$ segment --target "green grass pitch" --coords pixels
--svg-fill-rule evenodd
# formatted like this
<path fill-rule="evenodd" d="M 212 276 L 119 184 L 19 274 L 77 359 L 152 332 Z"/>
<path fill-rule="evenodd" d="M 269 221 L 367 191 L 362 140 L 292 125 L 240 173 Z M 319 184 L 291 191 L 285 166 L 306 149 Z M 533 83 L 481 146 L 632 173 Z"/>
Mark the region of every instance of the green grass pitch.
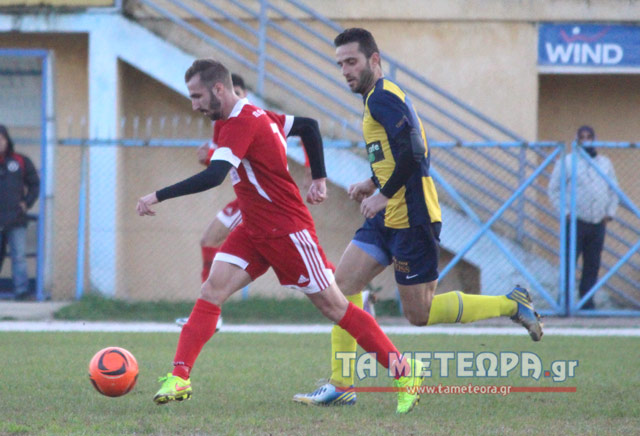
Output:
<path fill-rule="evenodd" d="M 329 376 L 329 336 L 324 334 L 295 335 L 219 333 L 205 347 L 192 373 L 194 395 L 192 400 L 163 406 L 155 406 L 150 400 L 159 386 L 155 379 L 169 371 L 177 340 L 177 334 L 146 333 L 19 333 L 0 333 L 0 363 L 3 388 L 0 398 L 0 435 L 118 435 L 122 434 L 181 435 L 209 434 L 214 435 L 487 435 L 505 434 L 526 435 L 637 435 L 640 428 L 640 344 L 639 338 L 545 337 L 541 343 L 532 343 L 527 336 L 494 336 L 396 335 L 391 337 L 400 350 L 441 351 L 530 351 L 539 355 L 545 368 L 555 360 L 580 360 L 575 377 L 563 383 L 554 383 L 548 379 L 536 381 L 513 375 L 506 379 L 428 378 L 425 384 L 509 384 L 515 386 L 576 386 L 577 393 L 513 393 L 504 397 L 496 395 L 423 395 L 420 403 L 409 416 L 395 416 L 395 393 L 360 393 L 356 406 L 340 408 L 307 407 L 291 402 L 294 393 L 314 389 L 316 379 Z M 97 350 L 112 345 L 128 348 L 136 357 L 140 367 L 139 383 L 130 394 L 119 398 L 103 397 L 94 390 L 87 377 L 88 362 Z M 391 383 L 386 378 L 361 382 L 358 386 L 383 386 Z"/>

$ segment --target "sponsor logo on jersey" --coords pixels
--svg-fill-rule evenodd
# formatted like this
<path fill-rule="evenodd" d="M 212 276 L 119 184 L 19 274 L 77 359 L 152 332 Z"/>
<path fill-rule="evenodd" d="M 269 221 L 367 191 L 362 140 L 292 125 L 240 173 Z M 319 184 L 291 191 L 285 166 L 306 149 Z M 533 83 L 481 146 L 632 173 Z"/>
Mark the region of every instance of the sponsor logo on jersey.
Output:
<path fill-rule="evenodd" d="M 383 150 L 380 141 L 375 141 L 367 144 L 367 150 L 369 162 L 372 164 L 381 161 L 385 159 Z"/>

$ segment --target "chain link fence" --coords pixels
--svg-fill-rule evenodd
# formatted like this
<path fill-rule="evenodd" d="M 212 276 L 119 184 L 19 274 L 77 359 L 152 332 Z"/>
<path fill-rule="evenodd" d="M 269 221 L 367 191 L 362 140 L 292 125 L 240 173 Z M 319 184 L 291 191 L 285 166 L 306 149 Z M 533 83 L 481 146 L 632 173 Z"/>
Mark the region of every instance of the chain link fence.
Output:
<path fill-rule="evenodd" d="M 189 176 L 202 169 L 196 158 L 196 147 L 204 140 L 169 138 L 162 139 L 90 140 L 62 140 L 56 158 L 53 274 L 49 289 L 53 299 L 69 299 L 90 291 L 130 300 L 191 300 L 198 295 L 201 269 L 200 238 L 214 215 L 235 197 L 229 181 L 211 191 L 168 201 L 156 206 L 158 216 L 141 218 L 135 214 L 135 205 L 138 197 Z M 433 175 L 439 193 L 443 216 L 440 290 L 462 289 L 466 292 L 494 295 L 504 294 L 516 283 L 530 287 L 536 296 L 536 304 L 547 313 L 565 313 L 568 307 L 561 270 L 564 220 L 546 193 L 554 163 L 566 153 L 570 156 L 570 145 L 559 143 L 535 144 L 482 143 L 466 144 L 435 143 L 431 145 Z M 640 219 L 634 209 L 640 195 L 633 181 L 633 161 L 636 151 L 631 145 L 606 146 L 601 152 L 609 156 L 616 169 L 620 191 L 631 203 L 622 199 L 614 220 L 607 227 L 600 277 L 611 274 L 595 296 L 596 306 L 603 310 L 637 310 L 640 299 L 640 255 L 633 249 L 640 233 Z M 368 165 L 361 149 L 330 141 L 325 145 L 331 197 L 324 205 L 309 207 L 316 221 L 320 240 L 330 259 L 335 263 L 362 221 L 357 204 L 349 200 L 344 189 L 350 183 L 368 177 Z M 299 295 L 279 286 L 273 274 L 269 274 L 250 285 L 250 294 L 280 297 Z M 396 297 L 393 275 L 390 269 L 371 285 L 383 300 Z M 301 187 L 303 182 L 302 149 L 293 140 L 289 148 L 291 173 Z M 111 197 L 92 199 L 93 191 L 105 192 L 100 183 L 113 183 Z M 575 274 L 579 282 L 581 269 L 579 263 Z M 576 290 L 572 305 L 578 302 Z"/>
<path fill-rule="evenodd" d="M 201 171 L 195 149 L 206 141 L 209 125 L 186 119 L 134 119 L 119 126 L 129 135 L 128 139 L 111 140 L 67 138 L 58 141 L 55 154 L 52 234 L 46 235 L 51 248 L 45 283 L 47 293 L 55 300 L 71 300 L 91 291 L 126 300 L 192 300 L 198 296 L 202 265 L 200 240 L 207 225 L 234 196 L 230 181 L 208 192 L 176 199 L 156 205 L 156 217 L 138 217 L 134 208 L 139 197 Z M 514 143 L 436 143 L 431 144 L 431 163 L 443 213 L 440 291 L 459 290 L 490 295 L 506 294 L 515 283 L 531 288 L 537 305 L 545 313 L 576 313 L 579 309 L 578 287 L 582 268 L 578 261 L 574 283 L 560 272 L 571 260 L 563 261 L 563 242 L 570 234 L 564 218 L 571 208 L 561 211 L 549 199 L 547 189 L 555 161 L 571 154 L 571 144 L 555 143 L 520 144 Z M 595 299 L 597 313 L 634 313 L 640 309 L 640 256 L 637 246 L 640 234 L 639 193 L 634 174 L 637 151 L 632 144 L 597 143 L 600 154 L 608 156 L 616 170 L 618 191 L 612 190 L 603 195 L 617 195 L 620 203 L 613 221 L 608 223 Z M 321 243 L 334 265 L 363 220 L 356 203 L 348 199 L 345 187 L 371 175 L 363 148 L 349 142 L 327 141 L 325 151 L 329 180 L 329 200 L 320 206 L 311 206 Z M 270 272 L 249 286 L 249 295 L 277 297 L 301 296 L 297 292 L 280 287 L 274 274 Z M 370 285 L 381 299 L 394 299 L 397 293 L 390 267 Z M 303 150 L 294 139 L 289 146 L 290 170 L 299 186 L 304 184 Z M 569 284 L 577 289 L 569 293 L 562 291 Z M 571 184 L 567 182 L 566 195 L 571 198 Z M 190 128 L 188 138 L 177 137 Z M 588 159 L 577 151 L 576 159 Z M 83 130 L 82 123 L 75 123 L 76 129 Z"/>
<path fill-rule="evenodd" d="M 495 143 L 455 144 L 439 143 L 432 150 L 432 162 L 444 213 L 443 247 L 450 247 L 457 258 L 466 259 L 480 268 L 483 294 L 502 294 L 514 283 L 524 284 L 535 292 L 537 305 L 544 313 L 575 313 L 579 308 L 577 291 L 565 292 L 568 286 L 578 287 L 583 272 L 582 255 L 574 271 L 575 284 L 563 273 L 571 263 L 568 241 L 570 236 L 565 217 L 579 210 L 571 208 L 571 170 L 566 171 L 565 193 L 568 205 L 562 209 L 549 198 L 549 183 L 557 161 L 565 158 L 571 161 L 572 144 L 556 143 L 521 144 Z M 575 147 L 576 161 L 583 162 L 578 167 L 578 186 L 575 198 L 588 193 L 581 184 L 599 186 L 592 201 L 608 202 L 613 197 L 618 197 L 619 206 L 611 222 L 607 224 L 599 278 L 607 277 L 605 281 L 596 283 L 595 303 L 601 314 L 623 308 L 637 311 L 640 307 L 639 256 L 636 245 L 640 235 L 640 224 L 637 206 L 640 193 L 634 183 L 632 164 L 638 153 L 633 144 L 598 143 L 599 153 L 609 157 L 617 174 L 617 180 L 607 181 L 587 162 L 592 159 Z M 445 275 L 452 266 L 448 265 L 442 271 Z"/>

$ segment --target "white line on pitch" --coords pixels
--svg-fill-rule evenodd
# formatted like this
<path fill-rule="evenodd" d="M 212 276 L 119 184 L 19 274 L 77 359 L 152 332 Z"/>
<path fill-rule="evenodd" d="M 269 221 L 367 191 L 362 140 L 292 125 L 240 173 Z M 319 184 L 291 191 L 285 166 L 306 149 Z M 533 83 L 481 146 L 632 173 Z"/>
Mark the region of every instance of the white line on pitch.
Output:
<path fill-rule="evenodd" d="M 180 332 L 180 327 L 172 323 L 105 322 L 62 321 L 1 321 L 0 326 L 0 331 L 53 332 L 166 332 L 175 333 Z M 428 334 L 463 335 L 527 335 L 522 327 L 433 326 L 427 327 L 401 326 L 382 326 L 383 330 L 389 334 L 423 335 Z M 234 333 L 277 333 L 290 334 L 313 333 L 330 333 L 332 325 L 324 324 L 269 324 L 259 325 L 255 324 L 239 325 L 224 324 L 220 331 Z M 551 327 L 544 330 L 545 336 L 603 336 L 640 337 L 640 328 L 585 328 Z"/>

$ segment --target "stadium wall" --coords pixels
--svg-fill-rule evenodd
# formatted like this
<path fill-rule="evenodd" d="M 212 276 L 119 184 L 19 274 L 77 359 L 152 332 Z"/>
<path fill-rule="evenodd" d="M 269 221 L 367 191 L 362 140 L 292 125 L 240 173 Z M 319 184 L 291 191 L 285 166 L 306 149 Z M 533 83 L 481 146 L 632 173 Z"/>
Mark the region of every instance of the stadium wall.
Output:
<path fill-rule="evenodd" d="M 330 1 L 306 3 L 343 25 L 367 27 L 376 35 L 380 48 L 406 63 L 458 97 L 528 139 L 571 140 L 577 125 L 586 122 L 595 126 L 600 140 L 629 140 L 640 136 L 640 125 L 623 116 L 638 106 L 638 75 L 540 75 L 536 67 L 537 22 L 563 20 L 624 21 L 638 19 L 640 13 L 626 1 L 611 1 L 605 6 L 586 1 L 520 2 L 513 4 L 500 1 L 434 1 L 426 9 L 423 2 Z M 192 298 L 197 291 L 198 241 L 210 212 L 218 209 L 231 197 L 231 188 L 226 185 L 208 200 L 190 198 L 168 207 L 161 205 L 161 219 L 143 220 L 134 216 L 132 206 L 139 195 L 198 170 L 193 149 L 150 149 L 119 151 L 119 166 L 125 170 L 118 184 L 118 260 L 120 264 L 117 295 L 133 298 Z M 87 136 L 86 127 L 80 121 L 88 112 L 88 37 L 86 33 L 29 33 L 0 33 L 0 47 L 45 48 L 52 50 L 55 58 L 56 111 L 58 136 Z M 56 241 L 53 298 L 58 299 L 71 298 L 74 289 L 77 222 L 77 188 L 79 180 L 80 154 L 78 148 L 62 147 L 57 151 L 56 170 L 58 187 L 55 207 Z M 186 116 L 191 113 L 187 99 L 125 63 L 119 62 L 119 115 L 126 117 Z M 339 214 L 338 220 L 330 223 L 331 214 L 317 216 L 320 236 L 331 259 L 336 262 L 360 220 L 358 211 L 345 208 L 346 201 L 340 192 L 336 201 L 325 206 Z M 468 272 L 441 285 L 441 289 L 468 288 L 478 277 L 471 266 Z M 637 185 L 629 178 L 621 181 L 624 190 L 634 198 L 640 198 Z M 280 289 L 270 275 L 255 286 L 270 292 Z M 633 171 L 633 160 L 613 157 L 615 168 Z M 183 272 L 173 283 L 167 281 L 166 273 L 169 269 Z M 189 237 L 182 237 L 175 233 L 178 228 L 187 230 Z M 171 253 L 168 263 L 159 260 L 167 251 Z M 382 277 L 381 286 L 393 283 L 389 277 Z M 130 134 L 131 125 L 127 124 L 120 134 Z M 341 232 L 335 232 L 335 223 L 340 223 Z M 68 120 L 75 120 L 70 132 Z M 164 210 L 176 210 L 177 216 Z"/>

